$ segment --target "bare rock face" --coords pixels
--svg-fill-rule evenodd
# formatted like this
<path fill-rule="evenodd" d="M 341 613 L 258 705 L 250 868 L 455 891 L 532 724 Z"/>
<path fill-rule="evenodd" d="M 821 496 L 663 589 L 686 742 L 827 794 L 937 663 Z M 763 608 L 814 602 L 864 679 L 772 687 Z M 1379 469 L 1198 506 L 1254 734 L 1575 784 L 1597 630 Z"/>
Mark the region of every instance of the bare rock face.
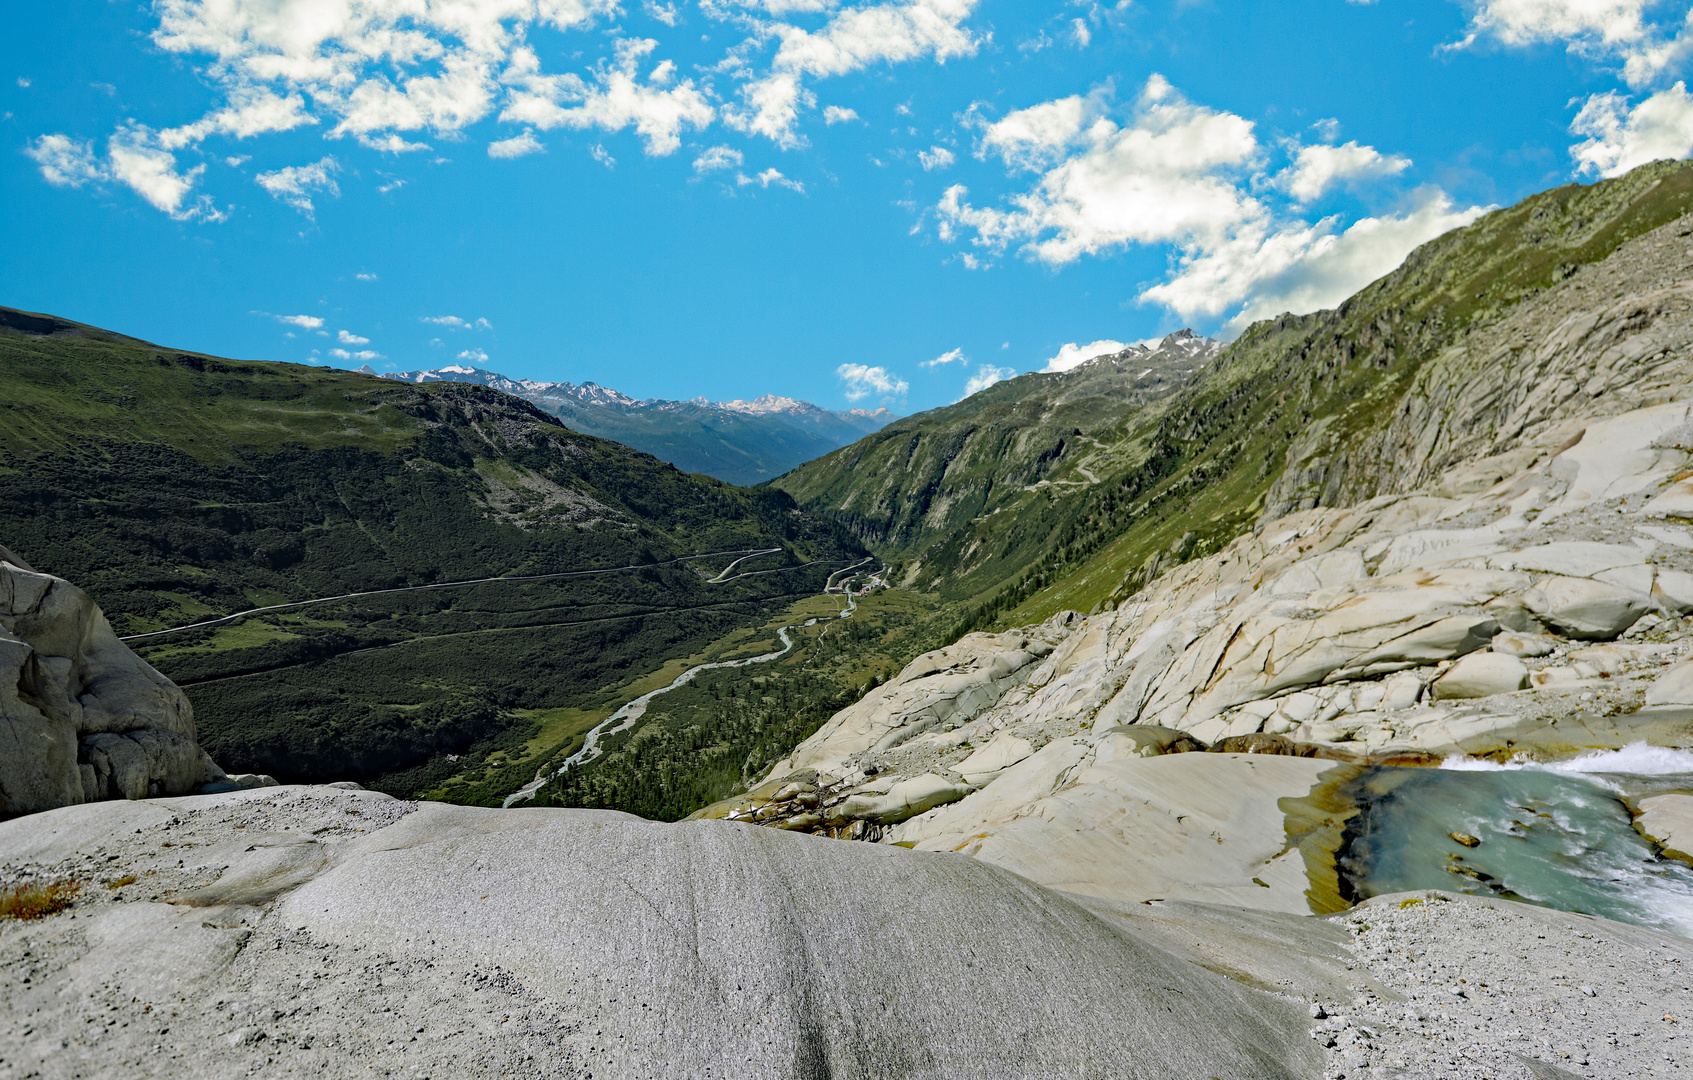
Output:
<path fill-rule="evenodd" d="M 65 580 L 33 571 L 22 559 L 0 546 L 0 772 L 0 817 L 105 799 L 184 794 L 224 775 L 197 746 L 191 707 L 183 692 L 122 644 L 89 596 Z"/>

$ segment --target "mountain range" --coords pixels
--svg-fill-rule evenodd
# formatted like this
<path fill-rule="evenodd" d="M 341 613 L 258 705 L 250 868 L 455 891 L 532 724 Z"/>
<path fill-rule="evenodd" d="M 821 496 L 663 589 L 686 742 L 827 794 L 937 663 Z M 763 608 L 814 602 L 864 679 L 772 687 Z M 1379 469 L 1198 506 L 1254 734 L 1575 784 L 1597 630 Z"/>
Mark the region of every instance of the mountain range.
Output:
<path fill-rule="evenodd" d="M 413 784 L 439 778 L 509 741 L 534 738 L 538 717 L 593 704 L 602 693 L 819 590 L 831 571 L 863 554 L 829 518 L 798 510 L 785 492 L 738 487 L 679 469 L 619 443 L 577 433 L 531 403 L 484 386 L 450 382 L 403 383 L 306 365 L 232 360 L 176 350 L 57 317 L 0 308 L 0 536 L 34 568 L 78 581 L 122 635 L 147 634 L 253 608 L 359 593 L 390 592 L 136 641 L 143 658 L 186 689 L 204 745 L 229 768 L 295 779 L 375 778 L 414 770 Z M 768 550 L 757 569 L 780 571 L 721 583 L 708 580 L 743 553 Z M 435 589 L 449 582 L 583 573 L 549 580 Z"/>
<path fill-rule="evenodd" d="M 417 384 L 447 381 L 480 384 L 524 399 L 559 418 L 569 429 L 623 443 L 691 472 L 703 473 L 742 486 L 754 486 L 883 427 L 894 416 L 887 409 L 834 411 L 788 397 L 765 395 L 751 401 L 637 399 L 599 384 L 518 380 L 464 364 L 425 370 L 383 373 L 381 377 Z M 378 374 L 366 365 L 364 373 Z"/>

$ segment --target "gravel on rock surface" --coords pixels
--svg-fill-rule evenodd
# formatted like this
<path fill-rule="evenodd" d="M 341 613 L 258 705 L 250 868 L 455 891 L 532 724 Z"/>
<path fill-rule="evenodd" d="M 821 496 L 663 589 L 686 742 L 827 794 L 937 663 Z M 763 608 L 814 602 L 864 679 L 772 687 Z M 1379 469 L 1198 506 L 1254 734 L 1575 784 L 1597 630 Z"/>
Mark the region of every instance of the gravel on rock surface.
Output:
<path fill-rule="evenodd" d="M 1331 919 L 1347 928 L 1357 971 L 1386 992 L 1359 984 L 1350 1001 L 1320 1002 L 1314 1010 L 1310 1036 L 1331 1049 L 1327 1080 L 1435 1080 L 1439 1078 L 1555 1078 L 1693 1077 L 1693 941 L 1674 935 L 1582 915 L 1514 903 L 1431 891 L 1378 897 Z"/>

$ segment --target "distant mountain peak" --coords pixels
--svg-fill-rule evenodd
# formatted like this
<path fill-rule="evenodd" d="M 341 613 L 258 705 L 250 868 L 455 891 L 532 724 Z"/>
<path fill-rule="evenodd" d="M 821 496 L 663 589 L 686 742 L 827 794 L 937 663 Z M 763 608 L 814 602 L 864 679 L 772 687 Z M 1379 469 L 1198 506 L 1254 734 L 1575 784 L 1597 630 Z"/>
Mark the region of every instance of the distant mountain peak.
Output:
<path fill-rule="evenodd" d="M 720 403 L 701 397 L 691 400 L 638 399 L 591 381 L 578 384 L 513 379 L 485 369 L 453 364 L 430 370 L 385 373 L 382 377 L 414 383 L 447 381 L 477 383 L 522 398 L 558 416 L 570 429 L 624 443 L 664 459 L 688 471 L 706 473 L 733 483 L 756 484 L 875 431 L 895 418 L 888 409 L 835 412 L 805 401 L 772 394 Z"/>

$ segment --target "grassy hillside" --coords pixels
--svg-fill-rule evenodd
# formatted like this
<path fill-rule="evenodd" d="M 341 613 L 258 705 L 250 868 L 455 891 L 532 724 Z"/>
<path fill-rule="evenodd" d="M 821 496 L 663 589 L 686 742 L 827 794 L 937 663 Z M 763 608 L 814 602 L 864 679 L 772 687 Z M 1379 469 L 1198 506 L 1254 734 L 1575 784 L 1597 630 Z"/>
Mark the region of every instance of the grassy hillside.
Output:
<path fill-rule="evenodd" d="M 1127 598 L 1164 565 L 1220 549 L 1256 521 L 1299 438 L 1320 424 L 1335 454 L 1386 424 L 1388 412 L 1423 365 L 1464 334 L 1489 325 L 1522 301 L 1693 208 L 1693 163 L 1660 162 L 1593 186 L 1570 185 L 1542 193 L 1423 245 L 1397 269 L 1333 310 L 1257 323 L 1189 384 L 1156 401 L 1122 401 L 1114 421 L 1087 432 L 1107 467 L 1093 469 L 1097 482 L 1042 486 L 1008 514 L 994 515 L 986 503 L 972 514 L 923 518 L 923 528 L 867 527 L 861 507 L 875 504 L 885 485 L 884 470 L 839 468 L 838 479 L 816 484 L 817 463 L 779 482 L 807 508 L 834 514 L 876 551 L 920 563 L 956 597 L 973 597 L 954 630 L 1037 621 L 1062 608 L 1089 610 Z M 961 452 L 911 457 L 904 491 L 927 491 L 950 483 L 955 469 L 980 470 L 952 433 L 999 408 L 1006 412 L 1008 429 L 1045 422 L 1039 396 L 1046 388 L 1025 377 L 959 407 L 909 419 L 823 460 L 837 463 L 882 452 L 897 437 L 913 448 L 955 441 Z"/>
<path fill-rule="evenodd" d="M 1215 353 L 1215 344 L 1184 333 L 1172 336 L 1151 353 L 1136 347 L 1065 373 L 1024 375 L 998 384 L 953 405 L 900 420 L 846 448 L 805 464 L 772 483 L 805 506 L 828 513 L 888 559 L 904 558 L 903 580 L 954 599 L 976 595 L 1019 571 L 1042 552 L 1055 529 L 1062 527 L 1074 496 L 1117 466 L 1111 433 L 1125 413 L 1164 398 L 1202 372 Z"/>
<path fill-rule="evenodd" d="M 528 739 L 538 725 L 526 713 L 593 702 L 613 687 L 819 590 L 829 571 L 861 553 L 834 524 L 800 511 L 783 492 L 743 490 L 680 470 L 617 444 L 572 432 L 537 407 L 479 386 L 413 385 L 296 365 L 240 362 L 178 352 L 65 321 L 0 308 L 0 537 L 33 565 L 75 581 L 101 602 L 120 634 L 145 632 L 264 604 L 457 580 L 663 563 L 678 556 L 738 549 L 779 548 L 745 569 L 789 569 L 721 584 L 710 581 L 735 555 L 594 577 L 393 594 L 292 610 L 223 627 L 137 642 L 138 651 L 189 690 L 204 743 L 225 766 L 300 779 L 371 778 Z"/>

